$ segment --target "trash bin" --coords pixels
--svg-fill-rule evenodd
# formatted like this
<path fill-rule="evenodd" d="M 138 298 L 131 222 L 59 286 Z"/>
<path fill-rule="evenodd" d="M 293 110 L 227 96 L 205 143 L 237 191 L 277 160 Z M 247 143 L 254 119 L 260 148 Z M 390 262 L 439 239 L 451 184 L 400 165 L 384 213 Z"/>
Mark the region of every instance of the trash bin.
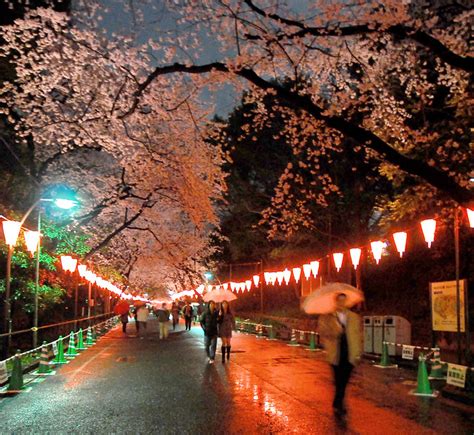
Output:
<path fill-rule="evenodd" d="M 364 328 L 364 347 L 363 349 L 364 353 L 373 353 L 374 351 L 373 327 L 373 320 L 372 316 L 364 316 L 363 320 Z"/>
<path fill-rule="evenodd" d="M 411 326 L 407 319 L 399 316 L 384 316 L 384 331 L 383 335 L 385 341 L 400 344 L 404 344 L 411 345 Z M 388 345 L 388 354 L 392 356 L 398 355 L 402 354 L 402 346 Z"/>
<path fill-rule="evenodd" d="M 373 325 L 373 352 L 377 354 L 381 354 L 382 352 L 382 348 L 384 337 L 383 316 L 374 316 L 372 317 Z"/>

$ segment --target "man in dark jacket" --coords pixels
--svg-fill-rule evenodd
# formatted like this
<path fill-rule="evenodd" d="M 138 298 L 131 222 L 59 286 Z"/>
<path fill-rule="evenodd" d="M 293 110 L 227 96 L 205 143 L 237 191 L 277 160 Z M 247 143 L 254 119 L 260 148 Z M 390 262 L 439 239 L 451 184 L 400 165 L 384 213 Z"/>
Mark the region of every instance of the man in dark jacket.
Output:
<path fill-rule="evenodd" d="M 204 332 L 205 340 L 205 347 L 207 356 L 209 360 L 209 364 L 213 364 L 215 357 L 217 343 L 218 329 L 218 312 L 214 301 L 209 301 L 207 308 L 201 316 L 200 320 L 201 326 Z"/>
<path fill-rule="evenodd" d="M 185 321 L 185 324 L 186 330 L 191 330 L 192 319 L 193 315 L 193 308 L 190 304 L 189 301 L 186 301 L 186 303 L 182 310 Z"/>

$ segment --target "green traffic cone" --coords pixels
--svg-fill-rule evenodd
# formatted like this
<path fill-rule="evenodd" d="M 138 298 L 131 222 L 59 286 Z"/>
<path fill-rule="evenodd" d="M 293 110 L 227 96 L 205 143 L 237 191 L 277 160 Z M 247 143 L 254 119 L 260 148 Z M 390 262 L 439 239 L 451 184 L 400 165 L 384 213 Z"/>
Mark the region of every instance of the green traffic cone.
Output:
<path fill-rule="evenodd" d="M 9 383 L 7 390 L 9 392 L 18 392 L 24 389 L 23 374 L 22 364 L 21 362 L 20 351 L 18 350 L 16 355 L 13 361 L 13 367 Z"/>
<path fill-rule="evenodd" d="M 423 354 L 420 354 L 419 359 L 418 371 L 417 378 L 417 387 L 413 394 L 417 395 L 433 397 L 437 395 L 435 393 L 432 389 L 428 378 L 428 374 L 426 366 L 426 359 Z"/>
<path fill-rule="evenodd" d="M 315 337 L 315 333 L 311 331 L 310 336 L 309 350 L 313 351 L 317 350 L 316 348 Z"/>
<path fill-rule="evenodd" d="M 74 332 L 71 331 L 69 341 L 68 347 L 65 356 L 68 358 L 73 358 L 78 355 L 77 350 L 76 352 L 75 341 Z"/>
<path fill-rule="evenodd" d="M 95 343 L 94 342 L 92 335 L 91 327 L 89 326 L 87 330 L 86 340 L 86 344 L 87 346 L 91 346 Z"/>
<path fill-rule="evenodd" d="M 83 333 L 82 328 L 80 328 L 78 334 L 78 340 L 77 347 L 76 349 L 81 351 L 87 349 L 87 348 L 84 344 L 83 337 Z"/>
<path fill-rule="evenodd" d="M 44 375 L 51 374 L 53 371 L 49 364 L 49 357 L 48 352 L 47 343 L 48 342 L 44 341 L 42 346 L 41 353 L 40 362 L 38 370 L 37 369 L 36 374 Z"/>
<path fill-rule="evenodd" d="M 64 349 L 63 338 L 60 334 L 57 345 L 57 354 L 53 361 L 54 364 L 66 364 L 69 362 L 65 359 L 64 354 Z"/>
<path fill-rule="evenodd" d="M 388 344 L 385 342 L 383 342 L 382 347 L 382 353 L 380 362 L 377 366 L 376 364 L 375 367 L 382 368 L 395 368 L 399 367 L 395 364 L 392 364 L 388 353 Z"/>

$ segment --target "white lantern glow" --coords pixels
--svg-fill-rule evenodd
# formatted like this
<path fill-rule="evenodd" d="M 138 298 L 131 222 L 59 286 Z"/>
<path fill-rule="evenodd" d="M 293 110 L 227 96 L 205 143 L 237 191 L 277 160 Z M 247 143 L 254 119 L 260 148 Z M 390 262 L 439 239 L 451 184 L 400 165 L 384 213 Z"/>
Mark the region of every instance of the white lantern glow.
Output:
<path fill-rule="evenodd" d="M 371 247 L 374 258 L 378 265 L 382 256 L 383 251 L 385 244 L 381 241 L 374 241 L 372 242 L 371 243 Z"/>
<path fill-rule="evenodd" d="M 301 268 L 299 267 L 295 267 L 297 268 L 293 268 L 293 275 L 296 282 L 297 283 L 299 282 L 301 275 Z"/>
<path fill-rule="evenodd" d="M 304 275 L 307 280 L 310 278 L 311 272 L 311 265 L 309 264 L 303 264 L 303 271 Z"/>
<path fill-rule="evenodd" d="M 271 273 L 269 272 L 264 272 L 264 278 L 266 285 L 269 285 L 271 282 Z"/>
<path fill-rule="evenodd" d="M 343 259 L 344 255 L 343 253 L 333 253 L 333 258 L 334 262 L 337 272 L 339 272 L 342 266 Z"/>
<path fill-rule="evenodd" d="M 469 223 L 470 228 L 474 228 L 474 211 L 468 208 L 466 209 Z"/>
<path fill-rule="evenodd" d="M 314 278 L 316 278 L 318 274 L 319 270 L 319 261 L 311 261 L 310 264 L 312 274 Z"/>
<path fill-rule="evenodd" d="M 72 257 L 70 256 L 62 256 L 60 257 L 62 269 L 65 271 L 69 271 L 70 269 L 70 264 L 72 260 Z"/>
<path fill-rule="evenodd" d="M 284 273 L 283 271 L 280 271 L 276 272 L 276 278 L 278 282 L 279 285 L 283 285 L 282 284 L 284 277 Z"/>
<path fill-rule="evenodd" d="M 250 291 L 252 284 L 251 280 L 246 280 L 245 282 L 245 286 L 248 292 L 249 291 Z"/>
<path fill-rule="evenodd" d="M 84 277 L 87 270 L 87 267 L 84 265 L 78 265 L 78 272 L 80 276 L 80 277 Z"/>
<path fill-rule="evenodd" d="M 436 220 L 432 219 L 428 219 L 421 222 L 421 225 L 425 240 L 428 245 L 429 249 L 434 239 L 436 227 Z"/>
<path fill-rule="evenodd" d="M 260 280 L 260 276 L 258 275 L 254 275 L 253 278 L 253 282 L 256 288 L 257 287 L 258 287 Z"/>
<path fill-rule="evenodd" d="M 401 258 L 406 249 L 407 236 L 407 232 L 397 232 L 393 234 L 393 238 L 398 252 L 399 252 Z"/>
<path fill-rule="evenodd" d="M 227 291 L 229 286 L 229 283 L 225 282 L 227 283 L 225 283 L 222 285 L 224 290 Z"/>
<path fill-rule="evenodd" d="M 360 264 L 361 250 L 360 248 L 351 248 L 350 250 L 350 254 L 353 266 L 354 266 L 354 269 L 357 269 L 358 265 Z"/>
<path fill-rule="evenodd" d="M 291 278 L 291 273 L 289 269 L 285 268 L 284 272 L 283 270 L 283 275 L 286 285 L 288 285 Z"/>
<path fill-rule="evenodd" d="M 25 241 L 27 248 L 28 251 L 33 255 L 36 251 L 38 247 L 40 239 L 40 233 L 37 231 L 25 231 L 24 234 Z"/>
<path fill-rule="evenodd" d="M 4 235 L 5 237 L 5 241 L 8 246 L 13 247 L 15 246 L 21 229 L 21 223 L 16 221 L 10 221 L 6 220 L 2 222 Z"/>

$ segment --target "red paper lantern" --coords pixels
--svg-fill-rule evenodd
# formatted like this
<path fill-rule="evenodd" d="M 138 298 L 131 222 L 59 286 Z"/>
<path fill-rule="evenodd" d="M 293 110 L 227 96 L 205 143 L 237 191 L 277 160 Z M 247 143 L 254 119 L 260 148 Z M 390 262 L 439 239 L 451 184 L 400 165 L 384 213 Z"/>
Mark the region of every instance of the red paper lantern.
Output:
<path fill-rule="evenodd" d="M 40 239 L 40 233 L 37 231 L 30 231 L 28 230 L 24 232 L 24 235 L 25 241 L 27 248 L 27 250 L 33 255 L 36 251 L 39 245 Z"/>
<path fill-rule="evenodd" d="M 474 228 L 474 211 L 468 208 L 466 209 L 469 223 L 470 227 L 470 228 Z"/>
<path fill-rule="evenodd" d="M 295 267 L 297 268 L 293 268 L 293 275 L 296 282 L 297 283 L 299 282 L 301 275 L 301 268 L 299 267 Z"/>
<path fill-rule="evenodd" d="M 371 242 L 371 247 L 374 258 L 377 264 L 379 264 L 385 245 L 382 241 L 375 241 Z"/>
<path fill-rule="evenodd" d="M 421 225 L 425 240 L 428 245 L 429 249 L 434 239 L 436 227 L 436 220 L 432 219 L 428 219 L 420 222 Z"/>
<path fill-rule="evenodd" d="M 318 274 L 319 270 L 319 261 L 311 261 L 310 264 L 312 274 L 314 278 L 316 278 Z"/>
<path fill-rule="evenodd" d="M 10 247 L 14 247 L 16 244 L 21 228 L 21 222 L 4 220 L 6 221 L 2 222 L 5 239 L 6 244 L 10 246 Z"/>
<path fill-rule="evenodd" d="M 276 272 L 276 278 L 278 282 L 279 285 L 283 285 L 282 284 L 284 277 L 284 273 L 283 271 L 280 271 Z"/>
<path fill-rule="evenodd" d="M 342 253 L 333 253 L 333 258 L 334 262 L 337 272 L 339 272 L 342 266 L 344 254 Z"/>
<path fill-rule="evenodd" d="M 360 262 L 361 253 L 361 249 L 359 248 L 351 248 L 350 250 L 350 254 L 353 266 L 356 270 Z"/>
<path fill-rule="evenodd" d="M 303 264 L 303 271 L 304 275 L 307 280 L 310 278 L 311 272 L 311 265 L 309 264 Z"/>
<path fill-rule="evenodd" d="M 399 252 L 400 256 L 401 257 L 402 257 L 404 252 L 405 252 L 407 239 L 407 233 L 405 232 L 397 232 L 393 234 L 394 241 L 398 252 Z"/>

